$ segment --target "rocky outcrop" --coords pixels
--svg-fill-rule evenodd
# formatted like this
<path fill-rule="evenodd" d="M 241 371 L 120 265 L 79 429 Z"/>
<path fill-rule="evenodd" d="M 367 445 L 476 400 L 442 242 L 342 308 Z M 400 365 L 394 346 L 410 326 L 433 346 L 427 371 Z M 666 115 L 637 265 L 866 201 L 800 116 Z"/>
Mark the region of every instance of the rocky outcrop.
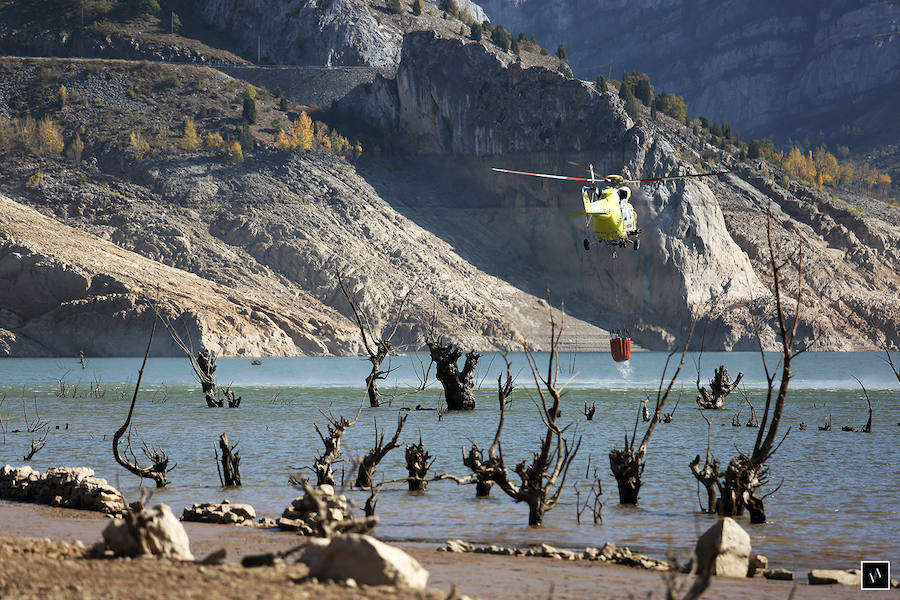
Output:
<path fill-rule="evenodd" d="M 66 508 L 97 511 L 115 515 L 123 512 L 126 508 L 123 495 L 103 479 L 95 477 L 93 469 L 85 468 L 52 467 L 43 474 L 27 466 L 15 468 L 7 464 L 0 471 L 0 498 L 51 505 Z"/>
<path fill-rule="evenodd" d="M 257 513 L 250 504 L 232 504 L 226 500 L 221 503 L 197 503 L 184 508 L 181 521 L 202 522 L 219 524 L 252 525 Z"/>
<path fill-rule="evenodd" d="M 326 3 L 313 0 L 243 0 L 236 2 L 228 0 L 205 0 L 198 2 L 197 10 L 209 26 L 231 37 L 241 53 L 255 57 L 258 49 L 264 62 L 275 63 L 331 66 L 336 65 L 353 65 L 377 67 L 389 70 L 396 68 L 400 48 L 399 39 L 393 31 L 380 26 L 366 4 L 355 0 L 334 0 Z"/>
<path fill-rule="evenodd" d="M 365 122 L 368 127 L 376 127 L 403 137 L 410 150 L 424 154 L 495 155 L 522 152 L 578 152 L 609 145 L 619 146 L 628 119 L 621 107 L 609 94 L 601 95 L 578 81 L 567 79 L 559 73 L 540 67 L 522 68 L 519 64 L 490 52 L 482 44 L 455 38 L 439 38 L 434 31 L 417 31 L 404 35 L 400 62 L 395 79 L 381 78 L 371 85 L 359 88 L 338 104 L 339 110 Z"/>
<path fill-rule="evenodd" d="M 575 74 L 592 81 L 598 73 L 618 79 L 623 71 L 639 70 L 649 74 L 658 92 L 664 89 L 685 96 L 691 115 L 705 114 L 715 121 L 724 118 L 744 136 L 794 136 L 797 127 L 806 124 L 814 135 L 821 126 L 836 129 L 842 125 L 862 127 L 865 136 L 894 144 L 898 135 L 897 121 L 886 116 L 896 101 L 897 65 L 900 60 L 900 37 L 897 30 L 900 8 L 895 2 L 797 3 L 786 4 L 772 0 L 750 5 L 737 0 L 676 2 L 642 0 L 624 5 L 617 0 L 578 0 L 559 5 L 533 0 L 486 0 L 481 3 L 493 20 L 511 30 L 533 33 L 543 45 L 553 49 L 563 42 Z M 846 115 L 849 104 L 854 106 L 850 120 L 835 122 L 834 114 Z"/>
<path fill-rule="evenodd" d="M 329 540 L 314 538 L 308 542 L 298 561 L 308 564 L 310 576 L 325 580 L 345 581 L 352 579 L 359 585 L 390 585 L 421 590 L 426 589 L 429 574 L 415 559 L 401 549 L 384 543 L 370 536 L 357 534 L 345 534 L 334 537 Z"/>

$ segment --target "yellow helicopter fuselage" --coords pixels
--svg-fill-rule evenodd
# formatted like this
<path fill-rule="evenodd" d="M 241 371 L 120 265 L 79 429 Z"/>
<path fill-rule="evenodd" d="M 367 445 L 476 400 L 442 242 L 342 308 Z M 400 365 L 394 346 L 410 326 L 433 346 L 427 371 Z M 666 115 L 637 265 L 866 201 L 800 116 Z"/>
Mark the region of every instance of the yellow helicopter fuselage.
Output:
<path fill-rule="evenodd" d="M 591 218 L 591 224 L 596 237 L 608 241 L 627 240 L 630 233 L 637 231 L 637 224 L 636 217 L 633 207 L 628 201 L 631 192 L 628 187 L 615 188 L 611 187 L 601 189 L 591 186 L 583 186 L 582 195 L 585 213 Z"/>

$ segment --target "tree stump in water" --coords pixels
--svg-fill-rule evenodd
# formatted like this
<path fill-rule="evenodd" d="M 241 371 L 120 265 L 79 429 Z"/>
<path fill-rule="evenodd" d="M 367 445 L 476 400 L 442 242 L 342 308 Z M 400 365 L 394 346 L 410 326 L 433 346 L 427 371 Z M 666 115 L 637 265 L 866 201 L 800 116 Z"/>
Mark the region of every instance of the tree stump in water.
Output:
<path fill-rule="evenodd" d="M 473 471 L 476 479 L 476 497 L 489 497 L 493 482 L 489 477 L 488 470 L 485 464 L 483 452 L 474 442 L 467 455 L 463 455 L 463 464 Z"/>
<path fill-rule="evenodd" d="M 208 407 L 222 407 L 225 402 L 221 400 L 217 400 L 215 392 L 215 380 L 216 360 L 215 355 L 208 350 L 204 349 L 197 353 L 196 362 L 200 372 L 200 379 L 203 393 Z"/>
<path fill-rule="evenodd" d="M 241 486 L 240 465 L 240 451 L 235 451 L 237 444 L 229 445 L 226 433 L 222 433 L 219 439 L 219 448 L 221 452 L 222 481 L 223 487 L 236 486 Z"/>
<path fill-rule="evenodd" d="M 699 394 L 696 399 L 697 404 L 702 408 L 707 409 L 721 409 L 727 396 L 738 386 L 744 373 L 740 372 L 734 382 L 732 382 L 725 366 L 721 364 L 714 372 L 714 378 L 709 382 L 710 386 L 709 392 L 705 387 L 699 387 L 699 369 L 697 382 Z"/>
<path fill-rule="evenodd" d="M 360 462 L 357 476 L 354 486 L 360 488 L 370 488 L 372 485 L 372 479 L 375 468 L 387 454 L 391 450 L 398 446 L 397 441 L 404 425 L 408 417 L 408 414 L 404 414 L 398 417 L 398 424 L 393 438 L 386 444 L 384 444 L 384 431 L 378 432 L 377 427 L 377 420 L 375 424 L 376 440 L 375 445 Z"/>
<path fill-rule="evenodd" d="M 610 467 L 618 486 L 620 504 L 637 504 L 642 481 L 641 477 L 645 463 L 632 448 L 626 446 L 624 450 L 614 449 L 609 452 Z"/>
<path fill-rule="evenodd" d="M 407 468 L 409 476 L 408 483 L 409 491 L 425 491 L 428 484 L 427 473 L 434 461 L 428 462 L 432 457 L 425 449 L 421 437 L 418 444 L 407 444 L 405 454 Z"/>
<path fill-rule="evenodd" d="M 473 392 L 475 383 L 474 374 L 480 354 L 473 350 L 467 353 L 463 369 L 459 370 L 457 361 L 463 354 L 461 349 L 454 344 L 442 342 L 444 338 L 440 337 L 436 339 L 427 339 L 426 344 L 429 349 L 431 358 L 436 366 L 436 377 L 443 387 L 448 410 L 473 410 L 476 406 Z"/>

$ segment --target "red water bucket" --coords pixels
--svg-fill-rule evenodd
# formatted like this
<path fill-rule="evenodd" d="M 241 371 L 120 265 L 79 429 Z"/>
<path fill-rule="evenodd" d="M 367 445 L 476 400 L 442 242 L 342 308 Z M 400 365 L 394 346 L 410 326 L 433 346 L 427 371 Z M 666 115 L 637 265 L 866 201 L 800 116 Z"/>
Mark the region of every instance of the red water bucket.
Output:
<path fill-rule="evenodd" d="M 616 362 L 621 362 L 629 360 L 631 349 L 631 338 L 623 337 L 621 338 L 614 338 L 610 340 L 611 355 Z"/>

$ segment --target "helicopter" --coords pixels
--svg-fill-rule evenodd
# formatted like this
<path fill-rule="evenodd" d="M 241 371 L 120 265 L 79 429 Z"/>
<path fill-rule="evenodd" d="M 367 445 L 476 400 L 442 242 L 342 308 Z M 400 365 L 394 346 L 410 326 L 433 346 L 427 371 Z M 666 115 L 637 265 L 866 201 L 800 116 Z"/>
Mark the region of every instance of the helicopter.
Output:
<path fill-rule="evenodd" d="M 589 165 L 590 178 L 584 178 L 492 168 L 496 172 L 561 180 L 587 182 L 582 188 L 583 212 L 572 212 L 568 214 L 587 216 L 586 227 L 592 227 L 594 235 L 599 239 L 595 241 L 622 248 L 630 243 L 636 252 L 640 245 L 639 234 L 643 232 L 637 226 L 637 218 L 634 208 L 629 201 L 631 197 L 631 189 L 625 184 L 635 184 L 720 175 L 731 172 L 725 171 L 641 179 L 626 179 L 620 175 L 609 175 L 599 178 L 594 175 L 593 165 Z M 586 251 L 590 251 L 591 241 L 585 237 L 583 244 Z M 601 189 L 600 183 L 606 184 Z"/>

